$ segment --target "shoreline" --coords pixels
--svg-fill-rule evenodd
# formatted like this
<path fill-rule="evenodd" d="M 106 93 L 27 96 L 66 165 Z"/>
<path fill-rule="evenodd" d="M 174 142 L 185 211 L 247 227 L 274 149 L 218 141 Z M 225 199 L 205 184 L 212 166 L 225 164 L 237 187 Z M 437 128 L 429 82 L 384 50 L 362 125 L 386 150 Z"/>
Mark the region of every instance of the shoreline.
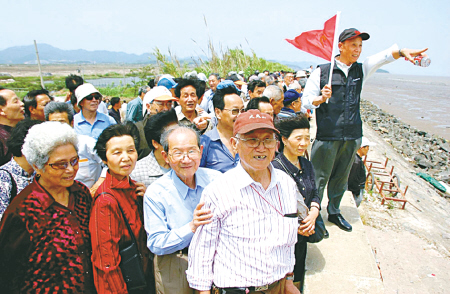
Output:
<path fill-rule="evenodd" d="M 418 129 L 402 121 L 393 115 L 386 112 L 370 101 L 361 98 L 361 119 L 376 132 L 400 154 L 405 159 L 412 164 L 417 172 L 425 172 L 440 181 L 450 183 L 450 142 L 444 138 Z"/>

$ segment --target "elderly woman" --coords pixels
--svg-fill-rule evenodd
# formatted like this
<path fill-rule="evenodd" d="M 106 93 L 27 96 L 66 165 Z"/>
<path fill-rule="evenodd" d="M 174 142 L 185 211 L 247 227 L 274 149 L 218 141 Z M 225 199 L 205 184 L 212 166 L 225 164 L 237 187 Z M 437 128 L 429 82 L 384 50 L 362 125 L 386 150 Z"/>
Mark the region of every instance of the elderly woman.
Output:
<path fill-rule="evenodd" d="M 11 136 L 7 142 L 8 150 L 11 150 L 13 157 L 9 162 L 0 167 L 0 220 L 11 200 L 18 194 L 32 181 L 34 174 L 34 170 L 23 155 L 21 150 L 24 143 L 24 139 L 31 127 L 37 124 L 41 123 L 41 121 L 25 119 L 21 121 L 12 129 Z"/>
<path fill-rule="evenodd" d="M 152 293 L 152 272 L 150 267 L 149 252 L 146 245 L 146 235 L 143 222 L 142 197 L 145 191 L 145 185 L 131 181 L 130 175 L 134 168 L 138 157 L 137 148 L 139 144 L 139 131 L 133 123 L 129 122 L 125 124 L 119 124 L 110 126 L 103 131 L 99 137 L 95 147 L 96 152 L 108 167 L 108 171 L 105 179 L 98 189 L 94 197 L 94 202 L 91 214 L 90 230 L 92 237 L 92 257 L 94 273 L 94 282 L 98 293 Z M 127 227 L 126 222 L 130 225 L 132 233 L 135 237 L 138 249 L 142 257 L 142 269 L 147 278 L 147 288 L 130 291 L 121 271 L 121 256 L 118 252 L 131 243 L 132 238 Z"/>
<path fill-rule="evenodd" d="M 0 285 L 2 293 L 55 293 L 64 291 L 68 293 L 94 293 L 91 275 L 89 220 L 89 213 L 91 206 L 91 199 L 88 188 L 74 179 L 78 169 L 77 135 L 69 125 L 56 122 L 45 122 L 32 127 L 25 138 L 22 152 L 36 173 L 34 180 L 16 196 L 4 213 L 0 227 Z"/>
<path fill-rule="evenodd" d="M 289 174 L 295 181 L 299 190 L 303 197 L 305 203 L 310 210 L 308 216 L 300 223 L 298 241 L 295 247 L 295 255 L 296 261 L 294 269 L 294 283 L 300 286 L 301 291 L 303 287 L 305 272 L 305 263 L 307 247 L 307 237 L 314 233 L 316 220 L 320 212 L 320 199 L 316 188 L 314 171 L 311 162 L 303 157 L 310 143 L 310 125 L 306 116 L 296 116 L 275 121 L 275 126 L 280 132 L 281 137 L 280 152 L 272 163 L 274 167 L 282 170 Z"/>

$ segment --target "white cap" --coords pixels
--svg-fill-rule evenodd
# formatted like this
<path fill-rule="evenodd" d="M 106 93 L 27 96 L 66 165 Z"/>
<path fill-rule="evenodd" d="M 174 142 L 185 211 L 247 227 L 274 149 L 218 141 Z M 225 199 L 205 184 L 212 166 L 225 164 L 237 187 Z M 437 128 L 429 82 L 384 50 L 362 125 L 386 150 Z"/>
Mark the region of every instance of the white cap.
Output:
<path fill-rule="evenodd" d="M 299 78 L 306 78 L 307 76 L 306 77 L 306 72 L 303 70 L 299 70 L 298 72 L 297 70 L 296 77 Z"/>
<path fill-rule="evenodd" d="M 151 104 L 154 100 L 161 101 L 178 101 L 178 99 L 172 96 L 172 93 L 164 86 L 156 86 L 146 93 L 143 100 L 143 105 L 144 105 L 143 109 L 143 113 L 144 115 L 147 109 L 146 104 Z"/>
<path fill-rule="evenodd" d="M 203 81 L 208 82 L 208 80 L 205 74 L 203 73 L 199 73 L 198 75 L 198 79 Z"/>
<path fill-rule="evenodd" d="M 75 95 L 77 99 L 77 104 L 78 104 L 86 97 L 91 94 L 96 93 L 100 93 L 93 85 L 89 83 L 85 83 L 77 87 L 75 91 Z"/>
<path fill-rule="evenodd" d="M 362 137 L 362 139 L 361 148 L 367 146 L 374 146 L 377 144 L 370 141 L 365 137 Z"/>

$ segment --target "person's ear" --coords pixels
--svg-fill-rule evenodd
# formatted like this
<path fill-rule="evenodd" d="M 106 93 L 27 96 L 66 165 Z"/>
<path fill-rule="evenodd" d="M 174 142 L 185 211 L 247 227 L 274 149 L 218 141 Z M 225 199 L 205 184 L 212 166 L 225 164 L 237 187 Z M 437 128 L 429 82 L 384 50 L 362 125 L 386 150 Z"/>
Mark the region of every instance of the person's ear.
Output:
<path fill-rule="evenodd" d="M 231 137 L 230 140 L 231 146 L 234 152 L 237 153 L 237 147 L 238 141 L 235 137 Z"/>
<path fill-rule="evenodd" d="M 164 161 L 168 164 L 169 164 L 169 158 L 168 153 L 167 153 L 163 150 L 162 149 L 161 154 L 163 157 Z"/>
<path fill-rule="evenodd" d="M 154 140 L 152 140 L 152 144 L 155 150 L 157 150 L 163 145 L 161 145 L 157 142 Z"/>
<path fill-rule="evenodd" d="M 217 119 L 221 119 L 221 116 L 222 110 L 221 110 L 217 108 L 213 109 L 215 110 L 215 114 Z"/>

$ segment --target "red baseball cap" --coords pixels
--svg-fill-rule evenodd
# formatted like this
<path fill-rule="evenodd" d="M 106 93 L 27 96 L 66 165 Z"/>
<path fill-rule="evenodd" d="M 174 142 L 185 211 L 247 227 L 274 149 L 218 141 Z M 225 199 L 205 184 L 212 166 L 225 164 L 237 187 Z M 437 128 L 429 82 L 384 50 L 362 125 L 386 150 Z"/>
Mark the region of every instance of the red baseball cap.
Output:
<path fill-rule="evenodd" d="M 244 134 L 257 129 L 271 129 L 275 131 L 275 132 L 279 134 L 279 132 L 274 126 L 273 122 L 273 118 L 269 115 L 265 113 L 261 113 L 258 109 L 252 109 L 240 114 L 237 118 L 234 124 L 233 133 L 233 137 L 237 134 Z"/>

